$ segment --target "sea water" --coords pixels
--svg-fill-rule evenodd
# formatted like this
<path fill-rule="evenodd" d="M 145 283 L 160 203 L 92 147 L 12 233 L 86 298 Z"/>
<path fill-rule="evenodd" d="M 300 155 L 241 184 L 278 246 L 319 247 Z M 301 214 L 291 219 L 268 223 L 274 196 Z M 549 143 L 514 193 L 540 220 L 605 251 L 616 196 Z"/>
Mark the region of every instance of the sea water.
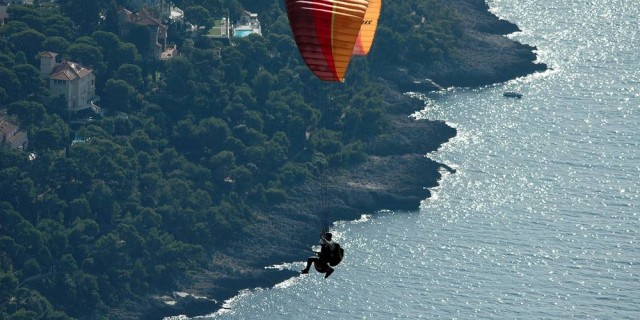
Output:
<path fill-rule="evenodd" d="M 328 280 L 317 273 L 294 277 L 274 287 L 248 290 L 227 302 L 225 308 L 208 317 L 216 319 L 622 319 L 640 319 L 640 77 L 640 3 L 636 0 L 489 0 L 493 13 L 518 25 L 523 31 L 509 36 L 538 48 L 539 61 L 549 64 L 552 70 L 497 85 L 474 89 L 454 88 L 441 93 L 415 96 L 425 101 L 425 109 L 415 116 L 445 121 L 458 129 L 458 136 L 429 156 L 458 170 L 448 175 L 416 212 L 364 213 L 362 220 L 339 223 L 334 227 L 337 239 L 346 250 L 345 260 Z M 277 267 L 300 270 L 305 256 L 298 260 Z M 522 99 L 502 97 L 504 91 L 522 92 Z"/>

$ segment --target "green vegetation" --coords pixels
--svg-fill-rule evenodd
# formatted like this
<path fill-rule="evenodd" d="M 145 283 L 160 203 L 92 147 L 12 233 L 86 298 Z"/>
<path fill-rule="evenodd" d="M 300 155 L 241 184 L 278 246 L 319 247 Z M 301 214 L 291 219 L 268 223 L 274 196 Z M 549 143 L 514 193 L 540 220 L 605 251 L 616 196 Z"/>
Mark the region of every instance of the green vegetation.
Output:
<path fill-rule="evenodd" d="M 402 1 L 392 4 L 388 1 L 384 3 L 385 14 L 381 15 L 380 24 L 376 38 L 385 40 L 378 48 L 378 53 L 396 64 L 400 64 L 407 68 L 429 65 L 447 58 L 454 52 L 456 38 L 460 31 L 457 27 L 459 20 L 454 11 L 449 8 L 446 1 L 429 0 L 431 1 Z"/>
<path fill-rule="evenodd" d="M 222 34 L 222 25 L 221 20 L 218 20 L 214 22 L 212 28 L 211 27 L 207 33 L 207 34 L 213 36 L 221 36 Z"/>
<path fill-rule="evenodd" d="M 207 267 L 210 256 L 229 242 L 242 237 L 250 225 L 259 218 L 259 209 L 287 199 L 288 190 L 327 172 L 357 164 L 364 159 L 367 138 L 385 129 L 382 90 L 372 76 L 373 63 L 361 57 L 352 63 L 346 84 L 321 83 L 309 72 L 299 56 L 280 1 L 196 0 L 173 1 L 203 23 L 213 25 L 213 18 L 229 14 L 234 21 L 243 7 L 260 14 L 264 37 L 254 35 L 233 41 L 233 46 L 204 37 L 193 40 L 179 26 L 169 25 L 170 41 L 177 44 L 181 55 L 165 62 L 146 59 L 139 53 L 148 51 L 147 29 L 132 30 L 127 38 L 118 36 L 115 1 L 63 0 L 58 7 L 10 6 L 8 20 L 0 29 L 0 104 L 27 130 L 35 160 L 28 160 L 27 153 L 0 149 L 0 319 L 35 319 L 105 318 L 109 310 L 133 298 L 172 289 L 186 271 Z M 452 15 L 437 1 L 387 1 L 375 58 L 397 64 L 432 62 L 449 53 L 453 35 Z M 60 97 L 51 97 L 39 79 L 39 52 L 53 51 L 93 69 L 101 105 L 111 111 L 105 117 L 78 127 L 71 127 Z M 74 137 L 81 137 L 85 142 L 70 144 Z"/>

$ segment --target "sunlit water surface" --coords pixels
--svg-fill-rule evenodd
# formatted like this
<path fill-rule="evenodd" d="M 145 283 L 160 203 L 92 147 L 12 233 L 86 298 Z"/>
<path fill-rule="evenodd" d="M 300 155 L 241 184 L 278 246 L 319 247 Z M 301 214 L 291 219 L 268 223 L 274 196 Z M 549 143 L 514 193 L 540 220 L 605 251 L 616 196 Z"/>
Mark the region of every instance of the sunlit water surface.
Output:
<path fill-rule="evenodd" d="M 539 58 L 554 70 L 503 84 L 479 89 L 457 89 L 421 97 L 427 106 L 419 117 L 444 120 L 459 130 L 458 136 L 429 157 L 458 169 L 456 174 L 447 175 L 417 212 L 385 212 L 354 222 L 342 222 L 335 227 L 338 239 L 346 249 L 345 261 L 327 281 L 318 273 L 293 278 L 272 288 L 249 290 L 228 302 L 226 308 L 209 317 L 220 319 L 448 319 L 640 319 L 640 138 L 637 132 L 640 127 L 640 6 L 637 0 L 489 0 L 494 14 L 516 23 L 523 31 L 509 37 L 538 47 Z M 502 97 L 503 91 L 520 91 L 524 96 L 521 100 Z M 296 270 L 302 268 L 302 261 L 285 263 L 281 267 Z"/>

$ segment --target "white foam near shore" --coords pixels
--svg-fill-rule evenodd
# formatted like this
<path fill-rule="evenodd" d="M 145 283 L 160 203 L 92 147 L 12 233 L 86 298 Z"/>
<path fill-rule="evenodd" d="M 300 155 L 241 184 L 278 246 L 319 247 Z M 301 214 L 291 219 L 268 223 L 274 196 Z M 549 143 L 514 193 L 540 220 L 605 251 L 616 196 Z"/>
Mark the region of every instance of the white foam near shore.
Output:
<path fill-rule="evenodd" d="M 288 263 L 277 264 L 264 267 L 264 269 L 271 270 L 277 270 L 281 271 L 286 270 L 299 270 L 302 265 L 302 262 L 286 262 Z"/>

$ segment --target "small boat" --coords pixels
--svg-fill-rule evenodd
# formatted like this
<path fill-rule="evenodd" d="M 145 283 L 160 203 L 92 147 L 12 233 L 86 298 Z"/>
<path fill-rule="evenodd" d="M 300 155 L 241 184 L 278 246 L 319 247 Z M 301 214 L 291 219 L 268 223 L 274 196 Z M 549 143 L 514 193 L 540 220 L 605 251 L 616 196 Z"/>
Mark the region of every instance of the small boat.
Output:
<path fill-rule="evenodd" d="M 522 98 L 522 94 L 517 92 L 511 91 L 506 91 L 508 92 L 504 92 L 503 95 L 505 97 L 515 98 L 519 99 Z"/>

